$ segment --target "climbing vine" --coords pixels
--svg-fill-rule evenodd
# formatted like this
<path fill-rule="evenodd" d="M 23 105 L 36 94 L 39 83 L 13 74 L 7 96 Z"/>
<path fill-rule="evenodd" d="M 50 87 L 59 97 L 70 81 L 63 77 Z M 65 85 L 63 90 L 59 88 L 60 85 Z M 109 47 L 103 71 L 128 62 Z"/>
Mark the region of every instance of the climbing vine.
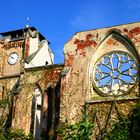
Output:
<path fill-rule="evenodd" d="M 99 139 L 102 140 L 139 140 L 140 136 L 140 103 L 137 103 L 132 110 L 129 116 L 127 117 L 129 118 L 126 118 L 122 116 L 120 121 L 119 121 L 116 123 L 112 125 L 111 130 L 103 137 Z"/>
<path fill-rule="evenodd" d="M 0 102 L 0 108 L 1 112 L 0 121 L 0 140 L 18 140 L 16 139 L 21 140 L 33 140 L 33 138 L 32 134 L 30 134 L 26 135 L 23 131 L 24 130 L 11 128 L 6 128 L 7 122 L 7 118 L 5 114 L 5 109 L 6 107 L 9 103 L 10 102 L 6 99 L 1 99 Z"/>

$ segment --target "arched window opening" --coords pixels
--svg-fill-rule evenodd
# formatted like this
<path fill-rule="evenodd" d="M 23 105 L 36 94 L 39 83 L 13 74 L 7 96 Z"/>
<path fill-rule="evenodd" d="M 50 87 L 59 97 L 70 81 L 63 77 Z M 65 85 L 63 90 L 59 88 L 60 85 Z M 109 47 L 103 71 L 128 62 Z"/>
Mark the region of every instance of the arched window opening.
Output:
<path fill-rule="evenodd" d="M 94 95 L 94 98 L 97 94 L 101 96 L 111 96 L 115 97 L 129 94 L 133 89 L 137 90 L 138 89 L 137 82 L 138 84 L 139 74 L 139 56 L 134 45 L 133 44 L 129 39 L 119 33 L 115 31 L 111 31 L 101 43 L 93 55 L 90 65 L 89 70 L 90 77 L 89 75 L 90 87 L 90 94 L 89 98 L 91 99 Z"/>
<path fill-rule="evenodd" d="M 31 130 L 30 128 L 32 134 L 35 136 L 35 140 L 39 140 L 40 139 L 41 129 L 40 125 L 41 123 L 41 112 L 42 98 L 42 93 L 39 87 L 36 87 L 34 91 L 34 94 L 32 100 L 32 104 L 31 119 L 31 128 L 30 126 Z"/>

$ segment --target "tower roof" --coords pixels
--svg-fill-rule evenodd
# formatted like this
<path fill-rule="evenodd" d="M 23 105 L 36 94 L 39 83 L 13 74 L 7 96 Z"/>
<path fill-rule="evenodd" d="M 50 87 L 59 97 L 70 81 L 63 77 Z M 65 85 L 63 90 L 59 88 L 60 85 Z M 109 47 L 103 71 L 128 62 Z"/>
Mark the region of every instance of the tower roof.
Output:
<path fill-rule="evenodd" d="M 16 36 L 18 35 L 20 37 L 24 35 L 24 31 L 25 32 L 29 29 L 33 31 L 38 29 L 34 28 L 36 27 L 31 27 L 27 28 L 21 29 L 11 31 L 5 32 L 0 33 L 1 36 L 4 37 L 9 36 L 10 34 L 11 38 L 17 37 Z M 39 36 L 40 40 L 44 40 L 45 38 L 39 31 Z"/>

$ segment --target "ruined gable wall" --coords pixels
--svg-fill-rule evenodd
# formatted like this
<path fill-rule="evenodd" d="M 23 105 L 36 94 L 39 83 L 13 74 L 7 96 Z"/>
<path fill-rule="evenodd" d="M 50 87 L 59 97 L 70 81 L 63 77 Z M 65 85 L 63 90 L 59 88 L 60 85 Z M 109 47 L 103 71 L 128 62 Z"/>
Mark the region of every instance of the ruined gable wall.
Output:
<path fill-rule="evenodd" d="M 61 120 L 63 123 L 66 119 L 70 122 L 74 122 L 80 118 L 80 115 L 81 109 L 86 101 L 91 99 L 91 98 L 90 94 L 92 86 L 89 81 L 89 75 L 90 77 L 89 71 L 90 65 L 92 60 L 94 60 L 93 56 L 97 49 L 111 30 L 115 30 L 133 42 L 134 45 L 139 55 L 140 53 L 140 23 L 131 23 L 133 24 L 129 24 L 112 27 L 100 29 L 85 31 L 76 33 L 65 45 L 64 47 L 65 63 L 65 68 L 69 69 L 68 73 L 64 76 L 62 77 L 61 96 L 61 115 L 60 113 Z M 109 50 L 111 46 L 113 48 L 114 48 L 116 41 L 111 38 L 105 43 L 108 47 Z M 99 54 L 106 50 L 102 49 L 101 52 L 98 52 Z"/>

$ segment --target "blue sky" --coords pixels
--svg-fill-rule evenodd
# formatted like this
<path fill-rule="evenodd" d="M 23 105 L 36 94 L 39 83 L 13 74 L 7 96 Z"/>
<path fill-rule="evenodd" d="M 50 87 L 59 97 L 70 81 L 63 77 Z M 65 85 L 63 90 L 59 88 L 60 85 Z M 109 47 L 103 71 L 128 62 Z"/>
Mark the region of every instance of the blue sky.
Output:
<path fill-rule="evenodd" d="M 64 63 L 63 48 L 65 44 L 75 33 L 80 31 L 93 29 L 100 28 L 117 25 L 140 21 L 140 0 L 1 0 L 0 7 L 1 11 L 0 16 L 0 32 L 2 32 L 19 29 L 24 28 L 26 23 L 26 17 L 28 16 L 30 19 L 29 25 L 37 28 L 51 43 L 50 47 L 53 52 L 55 56 L 55 63 Z"/>

